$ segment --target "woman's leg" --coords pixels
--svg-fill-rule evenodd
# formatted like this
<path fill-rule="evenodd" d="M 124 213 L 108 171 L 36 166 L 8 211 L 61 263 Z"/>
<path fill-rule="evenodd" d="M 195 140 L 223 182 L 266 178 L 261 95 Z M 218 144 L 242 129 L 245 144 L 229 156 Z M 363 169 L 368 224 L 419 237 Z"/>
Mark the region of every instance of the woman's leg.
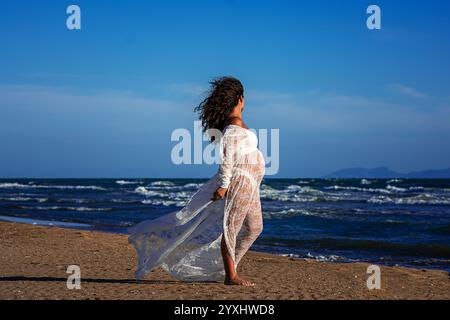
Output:
<path fill-rule="evenodd" d="M 234 262 L 228 251 L 224 236 L 222 236 L 221 245 L 221 251 L 224 264 L 225 273 L 226 273 L 224 284 L 229 285 L 238 285 L 251 286 L 255 285 L 251 281 L 243 279 L 239 277 L 235 268 Z"/>
<path fill-rule="evenodd" d="M 255 193 L 255 187 L 253 181 L 247 177 L 240 177 L 239 179 L 235 179 L 230 185 L 227 195 L 227 202 L 225 210 L 227 211 L 225 219 L 226 228 L 222 237 L 221 246 L 221 251 L 226 275 L 224 283 L 231 285 L 244 285 L 249 286 L 254 284 L 247 280 L 240 278 L 237 273 L 235 266 L 239 262 L 235 257 L 239 255 L 236 250 L 240 245 L 239 243 L 242 230 L 245 234 L 247 228 L 243 228 L 244 221 L 246 220 L 247 213 L 252 210 L 253 200 Z"/>
<path fill-rule="evenodd" d="M 250 205 L 250 209 L 247 215 L 243 224 L 238 238 L 236 242 L 235 252 L 236 254 L 236 263 L 238 264 L 242 258 L 262 232 L 263 228 L 263 223 L 261 207 L 259 196 L 256 200 L 255 198 Z"/>

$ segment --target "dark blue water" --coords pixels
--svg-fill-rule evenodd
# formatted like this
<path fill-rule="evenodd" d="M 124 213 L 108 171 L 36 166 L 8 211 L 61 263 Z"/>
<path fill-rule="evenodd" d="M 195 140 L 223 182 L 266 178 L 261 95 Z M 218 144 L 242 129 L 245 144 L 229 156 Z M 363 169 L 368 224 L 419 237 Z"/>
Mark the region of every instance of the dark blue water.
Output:
<path fill-rule="evenodd" d="M 327 261 L 367 261 L 380 264 L 399 265 L 450 270 L 450 180 L 376 180 L 344 179 L 340 180 L 300 179 L 265 179 L 262 184 L 261 191 L 264 219 L 264 231 L 252 249 L 257 250 Z M 154 218 L 182 207 L 191 196 L 205 180 L 183 179 L 157 180 L 153 179 L 119 180 L 98 179 L 68 180 L 20 180 L 0 180 L 0 215 L 16 219 L 34 219 L 19 221 L 30 222 L 45 220 L 42 224 L 66 222 L 65 227 L 85 228 L 119 233 L 126 232 L 126 228 L 142 220 Z"/>

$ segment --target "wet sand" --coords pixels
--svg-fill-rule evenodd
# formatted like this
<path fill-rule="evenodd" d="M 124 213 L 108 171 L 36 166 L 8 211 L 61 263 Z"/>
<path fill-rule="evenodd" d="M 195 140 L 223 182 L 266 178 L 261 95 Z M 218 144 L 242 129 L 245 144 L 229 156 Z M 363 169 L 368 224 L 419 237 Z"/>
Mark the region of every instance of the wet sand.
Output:
<path fill-rule="evenodd" d="M 366 281 L 369 276 L 366 263 L 331 263 L 300 259 L 295 259 L 262 253 L 250 252 L 245 256 L 238 270 L 243 276 L 256 282 L 256 287 L 226 286 L 220 283 L 184 283 L 177 281 L 160 269 L 154 270 L 141 282 L 134 281 L 135 255 L 134 249 L 127 243 L 127 236 L 97 232 L 37 226 L 16 223 L 0 222 L 0 299 L 196 299 L 375 299 L 450 299 L 450 278 L 448 272 L 443 271 L 381 266 L 381 289 L 368 290 Z M 66 271 L 69 265 L 78 265 L 81 269 L 81 289 L 69 290 L 66 285 L 68 275 Z"/>

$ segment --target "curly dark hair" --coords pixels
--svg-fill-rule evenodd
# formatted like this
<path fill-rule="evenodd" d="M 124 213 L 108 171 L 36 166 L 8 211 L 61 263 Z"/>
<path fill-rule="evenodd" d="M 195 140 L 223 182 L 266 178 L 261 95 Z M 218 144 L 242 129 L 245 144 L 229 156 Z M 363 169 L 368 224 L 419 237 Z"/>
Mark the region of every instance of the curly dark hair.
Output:
<path fill-rule="evenodd" d="M 211 87 L 207 94 L 207 97 L 193 110 L 199 114 L 199 118 L 202 123 L 203 132 L 205 132 L 209 129 L 216 129 L 222 131 L 225 127 L 227 118 L 234 108 L 239 102 L 240 98 L 244 96 L 244 89 L 242 83 L 237 79 L 233 77 L 221 77 L 213 79 L 210 83 Z M 214 137 L 211 137 L 211 141 L 214 141 Z"/>

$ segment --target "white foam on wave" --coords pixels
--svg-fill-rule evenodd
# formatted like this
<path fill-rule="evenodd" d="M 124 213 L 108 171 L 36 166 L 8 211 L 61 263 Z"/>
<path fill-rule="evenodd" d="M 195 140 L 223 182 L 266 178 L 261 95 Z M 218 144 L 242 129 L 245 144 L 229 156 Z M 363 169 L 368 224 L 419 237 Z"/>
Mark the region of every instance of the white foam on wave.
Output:
<path fill-rule="evenodd" d="M 129 181 L 123 180 L 119 180 L 115 182 L 116 184 L 123 185 L 128 185 L 141 184 L 144 182 L 138 181 Z"/>
<path fill-rule="evenodd" d="M 148 190 L 155 190 L 163 192 L 166 191 L 170 191 L 181 190 L 185 187 L 183 186 L 178 186 L 174 183 L 170 181 L 155 181 L 145 186 L 145 189 Z M 193 183 L 192 186 L 194 185 Z M 188 188 L 190 187 L 189 185 Z M 139 189 L 142 190 L 144 189 Z"/>
<path fill-rule="evenodd" d="M 142 187 L 137 187 L 134 192 L 135 192 L 139 194 L 143 195 L 147 197 L 156 196 L 164 196 L 164 194 L 160 192 L 152 190 L 148 190 L 146 187 L 140 186 Z"/>
<path fill-rule="evenodd" d="M 340 201 L 346 199 L 341 196 L 337 194 L 326 193 L 308 186 L 291 185 L 284 189 L 279 190 L 264 184 L 263 184 L 260 191 L 261 198 L 269 200 L 275 201 L 306 202 L 327 201 Z"/>
<path fill-rule="evenodd" d="M 25 185 L 17 183 L 0 183 L 0 188 L 19 188 L 30 187 L 27 185 Z"/>
<path fill-rule="evenodd" d="M 307 256 L 307 258 L 313 259 L 320 262 L 333 262 L 345 260 L 345 258 L 335 255 L 314 255 L 310 253 L 308 253 Z"/>
<path fill-rule="evenodd" d="M 92 190 L 106 190 L 105 188 L 97 186 L 90 186 L 92 185 L 84 186 L 77 186 L 55 185 L 39 185 L 31 184 L 9 183 L 0 183 L 0 188 L 9 189 L 34 189 L 32 188 L 41 189 L 63 189 L 76 190 L 80 189 L 81 190 L 85 189 Z"/>
<path fill-rule="evenodd" d="M 111 199 L 111 202 L 115 203 L 126 204 L 134 203 L 137 201 L 135 200 L 119 199 Z"/>
<path fill-rule="evenodd" d="M 295 192 L 308 194 L 323 195 L 323 192 L 321 191 L 308 186 L 290 185 L 283 191 L 288 192 Z"/>
<path fill-rule="evenodd" d="M 78 228 L 82 228 L 91 227 L 91 225 L 82 223 L 66 222 L 59 221 L 43 220 L 27 218 L 14 217 L 10 216 L 0 216 L 0 220 L 3 221 L 21 223 L 37 225 L 50 226 L 65 227 Z"/>
<path fill-rule="evenodd" d="M 184 201 L 167 200 L 157 199 L 147 199 L 142 201 L 143 204 L 148 204 L 152 205 L 165 206 L 169 207 L 170 206 L 177 206 L 182 207 L 188 202 Z"/>
<path fill-rule="evenodd" d="M 149 186 L 172 186 L 176 185 L 174 183 L 170 181 L 163 180 L 161 181 L 155 181 L 149 184 Z"/>
<path fill-rule="evenodd" d="M 306 255 L 307 256 L 296 254 L 291 253 L 287 254 L 280 254 L 280 256 L 299 259 L 312 259 L 319 262 L 332 262 L 343 261 L 347 260 L 346 258 L 335 255 L 314 255 L 308 252 Z"/>
<path fill-rule="evenodd" d="M 192 196 L 194 192 L 188 191 L 169 192 L 166 190 L 162 191 L 158 188 L 155 190 L 150 190 L 148 186 L 146 187 L 141 186 L 135 189 L 135 193 L 145 196 L 147 199 L 142 201 L 143 204 L 147 204 L 167 206 L 181 206 L 185 205 Z"/>
<path fill-rule="evenodd" d="M 375 193 L 384 193 L 388 194 L 392 193 L 390 190 L 378 188 L 366 188 L 350 186 L 346 186 L 332 185 L 334 186 L 329 186 L 324 188 L 324 189 L 333 190 L 340 190 L 357 191 Z"/>
<path fill-rule="evenodd" d="M 376 196 L 369 198 L 367 201 L 368 203 L 379 204 L 393 203 L 394 201 L 395 200 L 387 196 Z"/>
<path fill-rule="evenodd" d="M 203 187 L 203 183 L 189 183 L 184 185 L 183 184 L 182 188 L 193 189 L 197 189 L 201 187 L 202 185 Z"/>
<path fill-rule="evenodd" d="M 450 200 L 446 195 L 445 190 L 439 189 L 437 190 L 445 192 L 441 197 L 435 198 L 437 196 L 428 194 L 422 192 L 429 189 L 421 186 L 399 187 L 387 184 L 386 188 L 374 188 L 366 187 L 333 185 L 325 187 L 320 191 L 309 186 L 295 185 L 290 185 L 282 189 L 276 189 L 270 186 L 263 184 L 260 193 L 262 199 L 275 201 L 288 202 L 315 202 L 319 201 L 323 202 L 352 201 L 362 201 L 372 203 L 393 203 L 428 204 L 447 204 Z M 413 196 L 406 199 L 398 197 L 408 193 Z M 373 196 L 372 194 L 378 194 L 378 196 Z"/>
<path fill-rule="evenodd" d="M 383 222 L 387 223 L 392 224 L 404 224 L 404 221 L 391 219 L 387 219 Z"/>
<path fill-rule="evenodd" d="M 280 217 L 287 218 L 285 217 L 306 216 L 324 217 L 328 217 L 331 215 L 327 212 L 323 212 L 311 211 L 304 209 L 299 209 L 289 208 L 291 209 L 287 209 L 279 211 L 264 211 L 263 213 L 265 218 Z"/>
<path fill-rule="evenodd" d="M 194 192 L 186 191 L 182 191 L 180 192 L 173 192 L 169 194 L 168 193 L 168 198 L 171 199 L 178 201 L 184 201 L 188 200 L 192 197 L 193 193 Z"/>
<path fill-rule="evenodd" d="M 395 198 L 387 196 L 380 196 L 372 197 L 366 201 L 370 203 L 381 204 L 386 204 L 390 203 L 395 204 L 421 205 L 450 205 L 450 198 L 446 197 L 432 195 L 430 194 L 422 194 L 408 197 Z"/>
<path fill-rule="evenodd" d="M 172 182 L 168 181 L 156 181 L 151 183 L 144 187 L 140 187 L 135 190 L 135 192 L 139 193 L 146 196 L 164 196 L 165 193 L 176 192 L 182 192 L 188 190 L 192 191 L 196 191 L 203 186 L 203 183 L 188 183 L 184 185 L 177 185 Z"/>
<path fill-rule="evenodd" d="M 367 188 L 349 187 L 333 186 L 334 189 L 343 189 L 361 191 L 373 192 L 386 193 L 398 192 L 399 193 L 405 192 L 409 190 L 412 191 L 418 191 L 426 189 L 422 186 L 412 186 L 408 188 L 398 187 L 388 184 L 385 189 L 375 188 Z"/>
<path fill-rule="evenodd" d="M 96 200 L 83 199 L 79 199 L 73 198 L 75 199 L 65 198 L 59 198 L 55 200 L 55 201 L 59 203 L 63 203 L 67 202 L 72 203 L 83 204 L 96 202 Z"/>
<path fill-rule="evenodd" d="M 389 190 L 396 192 L 404 192 L 407 190 L 404 188 L 397 187 L 389 185 L 388 185 L 387 184 L 386 189 Z"/>
<path fill-rule="evenodd" d="M 105 212 L 110 211 L 113 209 L 111 208 L 101 208 L 81 207 L 71 207 L 51 206 L 36 206 L 32 207 L 26 206 L 20 206 L 21 209 L 28 210 L 55 210 L 68 211 L 89 212 Z"/>
<path fill-rule="evenodd" d="M 0 198 L 0 201 L 4 201 L 19 202 L 37 202 L 42 203 L 48 201 L 48 198 L 41 198 L 23 197 L 10 197 L 8 198 Z"/>

